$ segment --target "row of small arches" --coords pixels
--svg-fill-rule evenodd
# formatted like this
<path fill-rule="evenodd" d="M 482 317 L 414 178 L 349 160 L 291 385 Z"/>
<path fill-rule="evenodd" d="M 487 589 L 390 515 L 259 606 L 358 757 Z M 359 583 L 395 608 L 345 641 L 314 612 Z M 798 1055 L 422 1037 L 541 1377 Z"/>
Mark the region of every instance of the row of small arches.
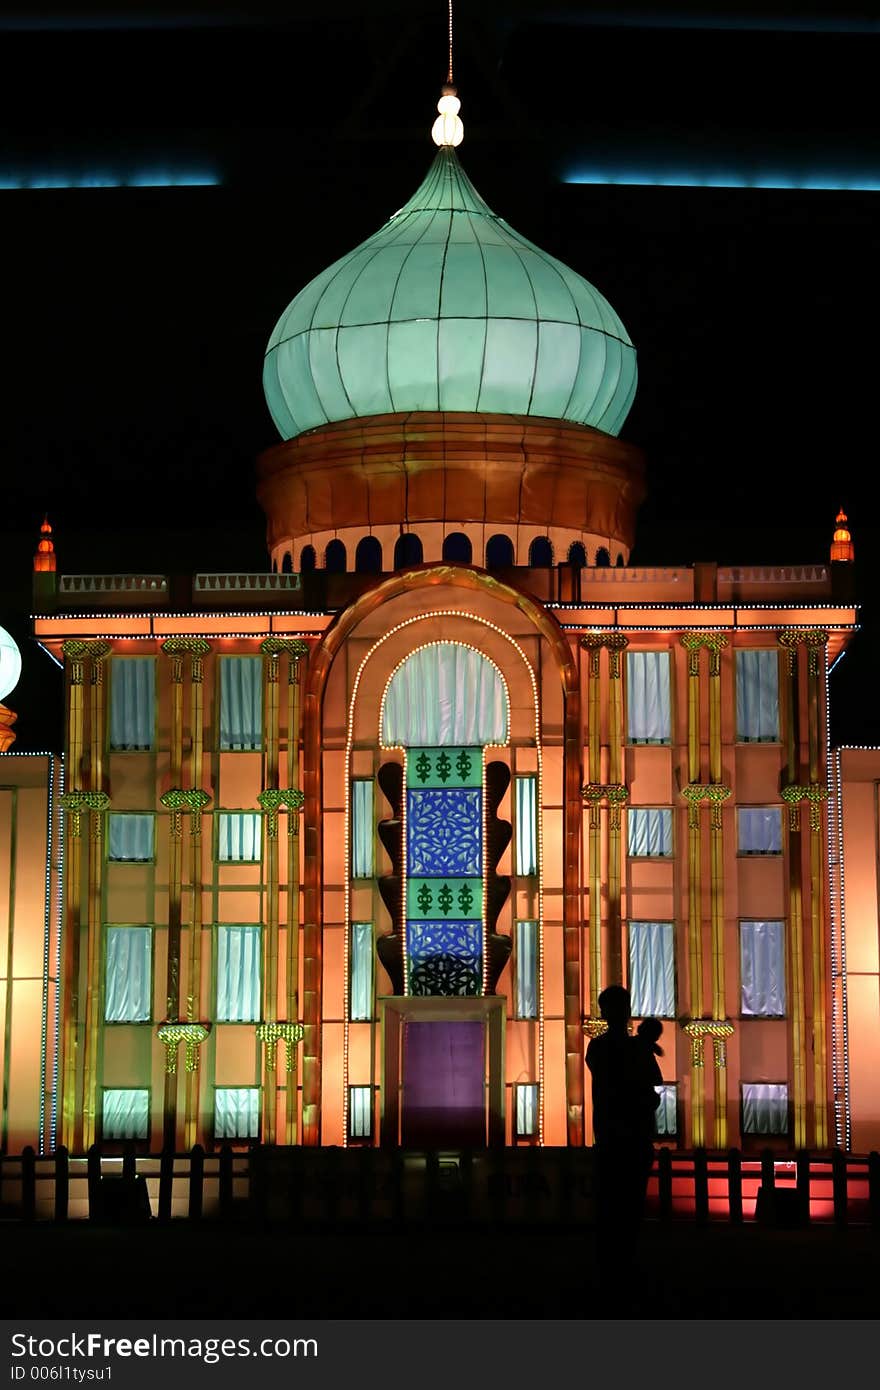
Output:
<path fill-rule="evenodd" d="M 379 574 L 383 571 L 383 555 L 381 543 L 375 536 L 367 535 L 360 540 L 355 551 L 354 572 Z M 515 553 L 513 541 L 506 534 L 500 533 L 490 537 L 486 545 L 485 563 L 488 570 L 515 567 Z M 420 538 L 415 533 L 402 533 L 396 541 L 392 568 L 396 570 L 423 562 L 423 547 Z M 450 533 L 443 540 L 442 560 L 450 563 L 471 564 L 474 558 L 471 539 L 465 533 Z M 336 537 L 327 544 L 324 554 L 324 570 L 341 574 L 348 569 L 348 555 L 345 543 Z M 548 537 L 536 537 L 529 547 L 528 566 L 534 568 L 548 568 L 554 564 L 553 547 Z M 585 568 L 589 563 L 584 545 L 580 542 L 573 542 L 568 549 L 567 563 L 575 568 Z M 313 545 L 305 545 L 301 551 L 299 568 L 301 573 L 313 572 L 317 567 L 317 554 Z M 611 553 L 601 546 L 596 552 L 595 566 L 611 567 Z M 288 550 L 283 556 L 281 572 L 290 573 L 293 569 L 292 554 Z M 617 553 L 616 567 L 624 566 L 624 554 Z M 278 563 L 273 561 L 273 571 L 278 572 Z"/>

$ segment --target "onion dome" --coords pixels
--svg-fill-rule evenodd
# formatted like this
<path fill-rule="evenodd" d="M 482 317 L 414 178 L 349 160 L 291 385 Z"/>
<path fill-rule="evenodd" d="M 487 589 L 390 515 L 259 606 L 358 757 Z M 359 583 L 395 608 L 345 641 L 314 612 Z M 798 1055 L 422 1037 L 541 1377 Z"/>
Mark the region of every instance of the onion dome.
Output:
<path fill-rule="evenodd" d="M 356 418 L 405 412 L 458 411 L 540 417 L 584 424 L 616 436 L 632 404 L 637 379 L 635 350 L 621 321 L 606 299 L 580 275 L 521 236 L 487 206 L 461 167 L 455 151 L 461 123 L 451 105 L 437 122 L 449 124 L 449 136 L 435 132 L 440 148 L 420 189 L 379 231 L 308 283 L 282 314 L 267 345 L 263 382 L 269 410 L 284 440 L 316 427 Z"/>

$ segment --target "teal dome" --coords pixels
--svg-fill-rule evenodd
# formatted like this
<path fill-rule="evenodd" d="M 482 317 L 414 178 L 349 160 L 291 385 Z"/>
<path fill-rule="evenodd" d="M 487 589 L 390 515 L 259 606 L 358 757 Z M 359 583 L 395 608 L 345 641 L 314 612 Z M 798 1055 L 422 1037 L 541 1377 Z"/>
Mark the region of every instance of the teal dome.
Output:
<path fill-rule="evenodd" d="M 268 407 L 283 439 L 331 422 L 385 413 L 441 410 L 529 415 L 569 420 L 617 435 L 631 406 L 637 381 L 636 352 L 621 321 L 604 297 L 578 274 L 519 235 L 489 209 L 463 171 L 452 147 L 441 147 L 419 191 L 377 233 L 316 277 L 295 297 L 276 324 L 266 351 L 263 382 Z"/>

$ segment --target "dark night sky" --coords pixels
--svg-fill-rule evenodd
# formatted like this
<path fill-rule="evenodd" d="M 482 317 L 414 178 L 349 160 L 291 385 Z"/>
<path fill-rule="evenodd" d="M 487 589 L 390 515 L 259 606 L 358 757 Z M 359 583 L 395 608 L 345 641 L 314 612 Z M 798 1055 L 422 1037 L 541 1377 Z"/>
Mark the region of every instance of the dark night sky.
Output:
<path fill-rule="evenodd" d="M 48 660 L 27 644 L 31 555 L 44 509 L 54 524 L 62 571 L 266 568 L 262 518 L 254 497 L 254 457 L 276 439 L 260 385 L 263 347 L 282 308 L 316 272 L 375 230 L 417 187 L 433 154 L 428 135 L 445 63 L 444 3 L 331 4 L 250 5 L 247 21 L 231 7 L 144 5 L 142 23 L 92 4 L 90 25 L 72 24 L 73 10 L 0 16 L 0 102 L 6 139 L 0 174 L 212 167 L 220 187 L 0 191 L 4 247 L 0 618 L 25 648 L 25 677 L 9 703 L 19 711 L 19 748 L 58 745 L 58 680 Z M 719 22 L 750 6 L 678 5 L 674 11 L 643 3 L 636 23 L 597 23 L 599 7 L 458 2 L 456 65 L 466 132 L 461 161 L 490 205 L 521 231 L 586 275 L 617 308 L 639 351 L 640 390 L 622 436 L 646 449 L 650 495 L 642 511 L 633 563 L 812 563 L 825 561 L 837 505 L 847 506 L 856 543 L 864 628 L 832 680 L 835 741 L 880 743 L 876 691 L 880 670 L 879 588 L 870 564 L 880 536 L 874 517 L 878 192 L 583 186 L 561 181 L 573 165 L 775 168 L 879 172 L 875 105 L 877 26 L 854 6 L 776 7 L 777 27 Z"/>

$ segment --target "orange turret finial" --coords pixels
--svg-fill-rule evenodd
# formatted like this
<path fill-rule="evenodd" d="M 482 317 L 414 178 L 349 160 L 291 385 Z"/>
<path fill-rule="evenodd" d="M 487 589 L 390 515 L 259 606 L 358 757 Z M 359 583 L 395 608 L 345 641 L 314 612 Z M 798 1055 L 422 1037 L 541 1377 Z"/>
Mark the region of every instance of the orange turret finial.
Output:
<path fill-rule="evenodd" d="M 830 562 L 837 562 L 850 563 L 854 562 L 854 548 L 849 530 L 847 526 L 847 516 L 842 507 L 836 518 L 836 525 L 830 550 Z"/>
<path fill-rule="evenodd" d="M 56 558 L 52 536 L 52 528 L 46 515 L 40 529 L 41 535 L 33 563 L 34 572 L 56 572 Z"/>

